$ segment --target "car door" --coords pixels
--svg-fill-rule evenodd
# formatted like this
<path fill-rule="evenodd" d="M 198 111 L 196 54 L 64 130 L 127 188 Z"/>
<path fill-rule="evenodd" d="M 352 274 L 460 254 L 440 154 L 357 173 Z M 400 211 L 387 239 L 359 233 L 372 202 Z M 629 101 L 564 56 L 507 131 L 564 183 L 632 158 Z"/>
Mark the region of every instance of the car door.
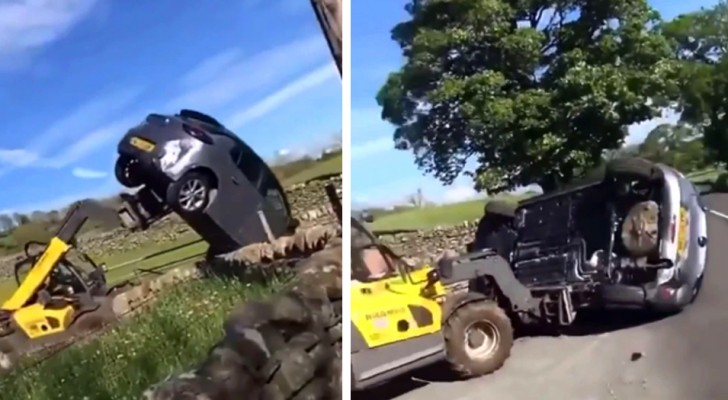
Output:
<path fill-rule="evenodd" d="M 244 182 L 240 182 L 239 185 L 247 184 L 263 198 L 257 211 L 261 212 L 264 216 L 274 236 L 279 236 L 284 234 L 290 225 L 290 217 L 286 200 L 275 177 L 262 159 L 248 146 L 241 142 L 235 145 L 231 152 L 233 158 Z"/>

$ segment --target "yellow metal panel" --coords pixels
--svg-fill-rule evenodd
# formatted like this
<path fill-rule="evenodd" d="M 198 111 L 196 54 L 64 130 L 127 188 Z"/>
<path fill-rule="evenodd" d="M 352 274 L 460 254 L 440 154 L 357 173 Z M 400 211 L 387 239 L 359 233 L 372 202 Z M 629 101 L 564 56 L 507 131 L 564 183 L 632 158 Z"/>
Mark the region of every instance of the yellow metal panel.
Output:
<path fill-rule="evenodd" d="M 10 298 L 3 304 L 2 309 L 8 311 L 15 311 L 24 307 L 31 298 L 46 281 L 53 269 L 70 247 L 69 245 L 58 238 L 54 237 L 50 241 L 46 249 L 35 264 L 31 268 L 28 274 Z"/>
<path fill-rule="evenodd" d="M 59 333 L 65 331 L 72 321 L 75 311 L 73 307 L 69 305 L 62 308 L 54 309 L 47 309 L 39 304 L 34 304 L 16 311 L 12 314 L 15 322 L 25 333 L 29 338 L 34 339 L 48 335 Z"/>
<path fill-rule="evenodd" d="M 427 290 L 426 289 L 428 267 L 414 272 L 407 278 L 397 276 L 373 282 L 353 282 L 350 289 L 351 297 L 351 319 L 354 325 L 359 331 L 369 347 L 376 347 L 417 337 L 441 331 L 442 313 L 441 300 L 440 295 L 444 293 L 442 286 L 439 282 Z M 408 306 L 413 306 L 425 308 L 431 313 L 433 323 L 419 328 Z M 404 324 L 408 327 L 404 332 L 398 329 L 399 324 Z"/>

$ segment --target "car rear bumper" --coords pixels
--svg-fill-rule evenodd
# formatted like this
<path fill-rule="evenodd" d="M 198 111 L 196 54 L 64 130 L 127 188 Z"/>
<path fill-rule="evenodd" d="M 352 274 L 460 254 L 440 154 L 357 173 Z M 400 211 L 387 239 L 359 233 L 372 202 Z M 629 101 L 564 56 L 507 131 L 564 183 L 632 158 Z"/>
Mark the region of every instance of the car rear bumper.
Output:
<path fill-rule="evenodd" d="M 160 148 L 156 148 L 152 151 L 148 152 L 138 149 L 130 144 L 126 138 L 118 146 L 117 151 L 119 155 L 129 157 L 138 160 L 137 166 L 145 184 L 151 186 L 161 196 L 165 196 L 167 186 L 177 178 L 165 172 L 161 165 L 161 160 L 164 150 Z"/>
<path fill-rule="evenodd" d="M 660 285 L 634 286 L 619 284 L 605 285 L 600 288 L 600 299 L 604 306 L 611 308 L 648 308 L 658 310 L 671 310 L 678 309 L 685 305 L 686 301 L 685 295 L 690 293 L 690 289 L 687 284 L 681 285 L 675 281 L 670 281 Z"/>

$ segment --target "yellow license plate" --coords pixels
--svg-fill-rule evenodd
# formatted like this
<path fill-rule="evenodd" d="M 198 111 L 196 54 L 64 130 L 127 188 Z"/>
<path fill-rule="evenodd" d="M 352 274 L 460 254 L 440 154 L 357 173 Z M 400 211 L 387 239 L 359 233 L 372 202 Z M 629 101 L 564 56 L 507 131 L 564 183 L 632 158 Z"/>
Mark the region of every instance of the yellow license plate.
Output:
<path fill-rule="evenodd" d="M 155 145 L 153 143 L 143 139 L 136 137 L 132 137 L 130 141 L 130 144 L 135 147 L 141 150 L 146 152 L 150 152 L 154 149 Z"/>

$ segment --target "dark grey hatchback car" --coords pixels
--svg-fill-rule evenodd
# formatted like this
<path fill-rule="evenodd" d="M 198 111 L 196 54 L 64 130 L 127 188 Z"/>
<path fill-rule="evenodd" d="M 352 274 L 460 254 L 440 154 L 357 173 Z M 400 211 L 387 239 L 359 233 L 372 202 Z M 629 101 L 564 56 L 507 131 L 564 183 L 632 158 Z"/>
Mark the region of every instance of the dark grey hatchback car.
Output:
<path fill-rule="evenodd" d="M 144 208 L 168 209 L 177 213 L 204 238 L 210 238 L 221 251 L 229 251 L 250 243 L 260 242 L 289 233 L 296 227 L 297 221 L 292 218 L 289 203 L 280 182 L 260 156 L 241 139 L 212 117 L 193 110 L 182 110 L 174 115 L 149 114 L 141 124 L 129 130 L 120 141 L 115 169 L 116 179 L 127 188 L 140 188 L 146 192 Z M 149 205 L 149 201 L 158 201 L 157 205 Z"/>

